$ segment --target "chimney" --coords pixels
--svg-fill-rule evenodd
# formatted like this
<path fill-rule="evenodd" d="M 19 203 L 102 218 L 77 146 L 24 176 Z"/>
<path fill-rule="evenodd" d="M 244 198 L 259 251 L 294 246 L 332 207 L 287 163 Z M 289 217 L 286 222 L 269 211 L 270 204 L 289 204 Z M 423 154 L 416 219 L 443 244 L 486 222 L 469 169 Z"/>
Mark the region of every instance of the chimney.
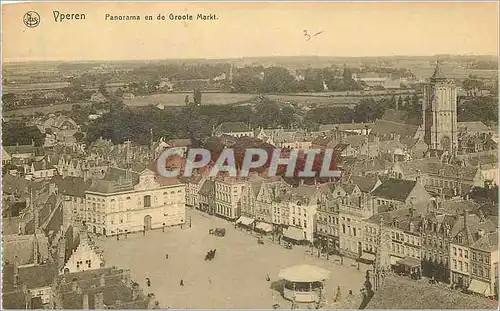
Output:
<path fill-rule="evenodd" d="M 101 274 L 100 277 L 100 287 L 105 287 L 106 283 L 105 277 L 104 274 Z"/>
<path fill-rule="evenodd" d="M 409 216 L 412 217 L 414 216 L 414 212 L 413 207 L 412 205 L 409 209 Z"/>
<path fill-rule="evenodd" d="M 89 298 L 88 294 L 84 294 L 83 296 L 83 300 L 82 309 L 84 310 L 88 310 L 89 308 Z"/>
<path fill-rule="evenodd" d="M 94 309 L 100 310 L 104 310 L 105 309 L 104 302 L 103 292 L 97 292 L 99 293 L 95 293 L 94 298 Z"/>

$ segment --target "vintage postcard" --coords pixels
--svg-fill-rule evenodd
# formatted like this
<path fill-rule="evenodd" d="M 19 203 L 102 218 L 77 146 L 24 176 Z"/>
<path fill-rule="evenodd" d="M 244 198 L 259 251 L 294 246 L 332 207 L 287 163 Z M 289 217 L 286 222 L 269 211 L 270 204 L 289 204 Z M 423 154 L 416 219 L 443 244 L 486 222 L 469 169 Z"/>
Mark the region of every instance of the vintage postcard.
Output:
<path fill-rule="evenodd" d="M 269 3 L 104 2 L 11 2 L 2 4 L 2 309 L 498 309 L 498 2 L 339 2 Z"/>

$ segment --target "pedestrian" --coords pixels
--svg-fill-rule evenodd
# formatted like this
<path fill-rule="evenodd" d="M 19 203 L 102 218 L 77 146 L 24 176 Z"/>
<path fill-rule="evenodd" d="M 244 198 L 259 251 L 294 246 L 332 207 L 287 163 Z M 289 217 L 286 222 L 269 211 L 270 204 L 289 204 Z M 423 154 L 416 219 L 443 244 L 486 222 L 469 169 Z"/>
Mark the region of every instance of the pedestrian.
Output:
<path fill-rule="evenodd" d="M 270 282 L 269 281 L 271 280 L 269 274 L 267 274 L 266 279 L 266 281 Z"/>
<path fill-rule="evenodd" d="M 341 293 L 340 286 L 338 286 L 336 295 L 334 301 L 335 302 L 340 301 L 341 299 Z"/>
<path fill-rule="evenodd" d="M 170 258 L 169 257 L 168 252 L 165 256 L 166 259 Z"/>
<path fill-rule="evenodd" d="M 180 281 L 180 286 L 184 286 L 184 283 L 182 278 Z"/>
<path fill-rule="evenodd" d="M 349 290 L 349 296 L 352 296 L 353 294 L 352 290 Z"/>
<path fill-rule="evenodd" d="M 150 287 L 151 286 L 151 282 L 149 278 L 146 278 L 146 283 L 147 287 Z"/>
<path fill-rule="evenodd" d="M 212 284 L 212 282 L 210 278 L 208 278 L 209 282 L 209 284 Z"/>

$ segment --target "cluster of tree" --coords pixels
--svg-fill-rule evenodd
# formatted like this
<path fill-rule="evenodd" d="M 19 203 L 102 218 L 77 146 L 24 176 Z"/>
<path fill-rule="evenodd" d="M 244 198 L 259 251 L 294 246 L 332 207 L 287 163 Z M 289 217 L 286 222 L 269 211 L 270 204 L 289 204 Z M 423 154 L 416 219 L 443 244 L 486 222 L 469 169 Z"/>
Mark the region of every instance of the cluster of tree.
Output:
<path fill-rule="evenodd" d="M 442 262 L 436 262 L 431 259 L 428 259 L 424 256 L 421 267 L 422 267 L 422 275 L 426 277 L 434 277 L 437 281 L 442 282 L 448 282 L 449 280 L 450 274 L 449 276 L 449 271 Z"/>
<path fill-rule="evenodd" d="M 462 88 L 467 92 L 467 96 L 476 97 L 478 93 L 483 87 L 484 85 L 482 81 L 477 78 L 477 76 L 471 75 L 469 77 L 465 79 L 462 83 Z"/>
<path fill-rule="evenodd" d="M 326 68 L 322 69 L 306 69 L 303 74 L 297 75 L 301 78 L 296 79 L 286 68 L 280 67 L 270 67 L 266 68 L 260 67 L 247 67 L 238 69 L 236 76 L 234 77 L 232 86 L 235 92 L 250 93 L 283 93 L 306 92 L 318 92 L 325 91 L 325 86 L 332 91 L 339 91 L 360 90 L 365 86 L 360 82 L 353 80 L 351 75 L 340 77 L 338 70 Z"/>
<path fill-rule="evenodd" d="M 39 93 L 34 93 L 29 96 L 25 96 L 12 93 L 7 93 L 2 95 L 2 102 L 4 110 L 10 110 L 22 108 L 27 107 L 37 107 L 48 106 L 52 104 L 56 104 L 65 101 L 62 99 L 45 97 L 41 92 L 37 92 Z"/>
<path fill-rule="evenodd" d="M 467 64 L 470 69 L 484 70 L 498 70 L 498 62 L 497 60 L 485 61 L 487 60 L 483 60 L 479 61 L 475 61 L 471 63 Z"/>
<path fill-rule="evenodd" d="M 21 122 L 2 122 L 2 143 L 4 146 L 23 145 L 30 145 L 34 143 L 36 147 L 42 146 L 44 142 L 45 136 L 36 126 L 26 126 L 26 124 Z"/>
<path fill-rule="evenodd" d="M 160 110 L 153 106 L 149 106 L 141 109 L 131 109 L 123 106 L 122 102 L 108 103 L 111 111 L 97 120 L 90 122 L 87 127 L 86 141 L 90 143 L 100 137 L 111 139 L 114 143 L 119 143 L 129 139 L 137 143 L 148 144 L 151 138 L 150 131 L 153 130 L 153 140 L 163 136 L 169 139 L 180 138 L 187 138 L 203 140 L 211 136 L 212 128 L 224 122 L 243 122 L 254 127 L 290 127 L 296 120 L 295 109 L 289 106 L 281 106 L 271 101 L 265 101 L 258 104 L 254 107 L 250 106 L 221 106 L 215 105 L 205 106 L 201 105 L 201 92 L 195 92 L 193 99 L 193 104 L 182 107 Z M 75 116 L 84 115 L 86 111 L 92 111 L 96 106 L 88 108 L 76 107 L 72 110 Z M 190 103 L 188 96 L 186 101 Z"/>
<path fill-rule="evenodd" d="M 477 202 L 481 204 L 490 203 L 494 203 L 496 207 L 498 204 L 498 186 L 495 186 L 490 188 L 476 187 L 473 188 L 470 194 L 470 198 Z"/>
<path fill-rule="evenodd" d="M 415 119 L 421 119 L 421 106 L 417 95 L 396 98 L 396 96 L 387 97 L 383 97 L 377 100 L 372 97 L 368 98 L 364 98 L 352 109 L 340 106 L 322 106 L 314 108 L 307 113 L 302 124 L 311 129 L 315 129 L 318 125 L 323 124 L 348 123 L 354 122 L 359 123 L 368 123 L 373 122 L 382 117 L 387 109 L 398 109 L 408 112 L 410 118 Z"/>
<path fill-rule="evenodd" d="M 457 108 L 457 113 L 458 121 L 481 121 L 488 125 L 492 125 L 497 124 L 498 119 L 498 106 L 497 99 L 493 97 L 479 97 L 468 100 L 464 100 L 460 102 Z"/>

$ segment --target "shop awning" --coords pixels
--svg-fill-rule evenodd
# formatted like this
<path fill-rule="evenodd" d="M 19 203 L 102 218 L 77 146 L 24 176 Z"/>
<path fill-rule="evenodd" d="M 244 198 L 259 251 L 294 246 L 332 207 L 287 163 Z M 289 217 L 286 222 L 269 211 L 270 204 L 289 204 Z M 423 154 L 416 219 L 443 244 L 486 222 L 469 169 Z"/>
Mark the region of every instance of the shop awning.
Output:
<path fill-rule="evenodd" d="M 402 259 L 403 258 L 392 256 L 390 258 L 390 264 L 393 265 L 398 265 L 398 261 Z"/>
<path fill-rule="evenodd" d="M 284 237 L 298 241 L 300 241 L 304 240 L 304 234 L 302 230 L 300 228 L 289 226 L 287 230 L 285 230 L 284 235 Z"/>
<path fill-rule="evenodd" d="M 406 266 L 410 268 L 419 267 L 421 264 L 419 260 L 412 258 L 406 257 L 397 261 L 397 264 Z"/>
<path fill-rule="evenodd" d="M 245 216 L 241 216 L 236 222 L 236 224 L 241 224 L 247 226 L 253 225 L 252 224 L 255 220 L 251 218 Z"/>
<path fill-rule="evenodd" d="M 273 231 L 273 225 L 269 224 L 265 222 L 258 222 L 254 228 L 265 232 L 268 233 Z"/>
<path fill-rule="evenodd" d="M 468 289 L 473 292 L 483 295 L 489 296 L 490 295 L 489 284 L 485 282 L 484 282 L 474 279 L 473 278 L 469 285 Z"/>
<path fill-rule="evenodd" d="M 376 257 L 375 258 L 375 254 L 367 253 L 363 253 L 361 257 L 360 258 L 361 260 L 370 261 L 375 261 Z"/>

